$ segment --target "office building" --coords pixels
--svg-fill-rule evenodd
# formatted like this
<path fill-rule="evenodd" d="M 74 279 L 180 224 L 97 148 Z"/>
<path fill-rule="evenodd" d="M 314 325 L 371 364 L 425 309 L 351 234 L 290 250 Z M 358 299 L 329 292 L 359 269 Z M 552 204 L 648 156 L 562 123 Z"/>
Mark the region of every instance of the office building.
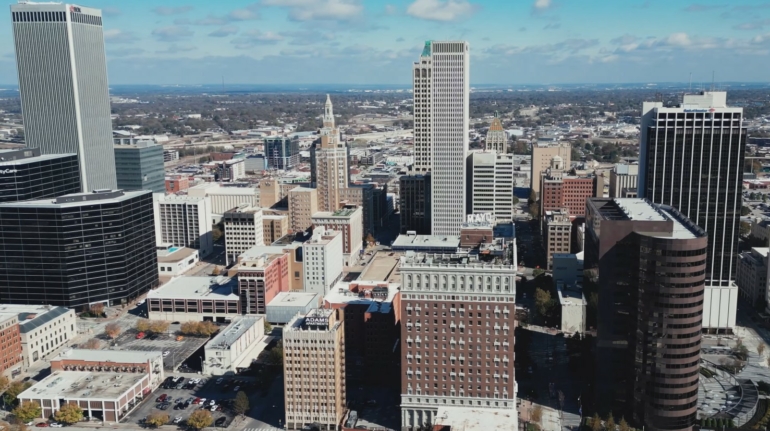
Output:
<path fill-rule="evenodd" d="M 282 200 L 279 183 L 275 178 L 267 178 L 260 180 L 257 187 L 259 195 L 259 205 L 263 208 L 270 208 Z"/>
<path fill-rule="evenodd" d="M 544 226 L 543 235 L 545 240 L 545 244 L 548 270 L 552 270 L 554 266 L 553 258 L 554 254 L 570 253 L 571 249 L 571 231 L 572 223 L 569 210 L 565 209 L 547 210 L 544 215 Z"/>
<path fill-rule="evenodd" d="M 304 279 L 303 283 L 305 292 L 312 292 L 324 296 L 342 278 L 345 262 L 343 258 L 343 236 L 341 232 L 332 230 L 322 226 L 314 228 L 311 238 L 303 244 L 304 259 L 303 261 Z"/>
<path fill-rule="evenodd" d="M 340 191 L 348 187 L 348 149 L 341 139 L 339 130 L 335 125 L 332 103 L 327 95 L 323 120 L 323 127 L 321 131 L 321 139 L 320 146 L 316 148 L 316 176 L 318 195 L 318 206 L 320 211 L 336 211 L 340 206 L 341 199 Z"/>
<path fill-rule="evenodd" d="M 273 170 L 289 170 L 298 165 L 300 161 L 299 150 L 299 141 L 296 137 L 278 136 L 264 138 L 264 156 L 267 162 L 267 168 Z"/>
<path fill-rule="evenodd" d="M 375 197 L 382 198 L 383 194 L 375 193 L 379 190 L 375 184 L 369 183 L 364 184 L 350 184 L 350 187 L 340 190 L 340 201 L 346 205 L 354 205 L 362 207 L 362 217 L 364 234 L 372 233 L 381 225 L 382 215 L 380 211 L 380 202 L 375 203 Z"/>
<path fill-rule="evenodd" d="M 108 83 L 101 10 L 67 4 L 21 2 L 10 6 L 15 46 L 18 77 L 26 144 L 31 148 L 39 148 L 43 154 L 78 154 L 82 191 L 87 192 L 99 189 L 117 189 Z"/>
<path fill-rule="evenodd" d="M 362 208 L 353 206 L 346 206 L 334 212 L 318 212 L 314 214 L 311 219 L 314 226 L 323 226 L 329 229 L 341 232 L 343 237 L 343 254 L 345 265 L 350 267 L 357 260 L 363 248 Z"/>
<path fill-rule="evenodd" d="M 691 430 L 696 423 L 705 276 L 707 253 L 707 233 L 672 207 L 653 204 L 643 199 L 616 199 L 594 198 L 588 200 L 586 222 L 586 268 L 598 272 L 598 325 L 596 351 L 597 376 L 595 404 L 603 417 L 610 409 L 616 417 L 625 417 L 635 427 L 656 430 Z"/>
<path fill-rule="evenodd" d="M 209 197 L 211 200 L 213 214 L 222 214 L 227 211 L 237 207 L 242 204 L 248 204 L 256 207 L 260 207 L 260 197 L 258 188 L 254 187 L 245 186 L 241 184 L 226 184 L 210 183 L 206 182 L 195 186 L 188 189 L 188 195 L 198 197 Z"/>
<path fill-rule="evenodd" d="M 216 181 L 232 182 L 236 181 L 246 176 L 245 160 L 241 158 L 237 159 L 230 159 L 214 163 L 214 173 Z"/>
<path fill-rule="evenodd" d="M 320 430 L 337 430 L 345 417 L 347 400 L 346 391 L 344 328 L 343 310 L 315 309 L 304 315 L 297 315 L 284 327 L 283 336 L 285 389 L 284 388 L 286 430 L 302 430 L 307 424 L 317 424 Z"/>
<path fill-rule="evenodd" d="M 255 247 L 242 254 L 238 263 L 235 267 L 237 273 L 239 294 L 241 299 L 241 313 L 246 314 L 265 314 L 267 305 L 279 294 L 290 290 L 289 277 L 290 254 L 279 247 Z M 256 254 L 255 250 L 268 249 Z"/>
<path fill-rule="evenodd" d="M 152 195 L 150 191 L 101 191 L 90 193 L 70 194 L 53 199 L 39 200 L 0 204 L 0 271 L 0 303 L 25 304 L 47 304 L 75 308 L 83 308 L 95 303 L 114 305 L 125 304 L 158 285 L 158 273 Z"/>
<path fill-rule="evenodd" d="M 265 244 L 271 244 L 284 236 L 288 234 L 289 222 L 289 218 L 287 214 L 275 215 L 277 214 L 271 214 L 267 215 L 263 215 L 263 240 Z"/>
<path fill-rule="evenodd" d="M 747 130 L 742 121 L 743 108 L 726 106 L 726 92 L 704 92 L 685 95 L 680 106 L 668 107 L 659 102 L 644 102 L 642 110 L 639 179 L 639 195 L 653 202 L 672 206 L 689 218 L 708 233 L 709 242 L 707 254 L 706 289 L 704 300 L 704 327 L 713 332 L 729 332 L 735 325 L 738 289 L 734 282 L 736 274 L 735 266 L 737 262 L 743 167 Z"/>
<path fill-rule="evenodd" d="M 487 132 L 485 142 L 485 151 L 489 152 L 493 151 L 499 154 L 507 154 L 508 140 L 507 135 L 499 118 L 496 113 Z"/>
<path fill-rule="evenodd" d="M 200 251 L 200 256 L 204 257 L 213 252 L 212 215 L 211 200 L 207 197 L 181 196 L 154 194 L 153 199 L 156 245 L 161 246 L 167 244 L 171 244 L 178 247 L 190 247 Z"/>
<path fill-rule="evenodd" d="M 266 307 L 266 317 L 267 321 L 273 324 L 279 324 L 283 325 L 289 322 L 299 313 L 304 315 L 310 312 L 311 310 L 319 307 L 321 298 L 318 294 L 314 293 L 293 291 L 294 292 L 281 292 L 272 299 Z"/>
<path fill-rule="evenodd" d="M 312 224 L 312 217 L 318 210 L 318 190 L 305 187 L 296 187 L 289 191 L 288 197 L 289 213 L 289 219 L 290 231 L 294 233 L 306 231 Z"/>
<path fill-rule="evenodd" d="M 9 318 L 14 318 L 18 323 L 22 353 L 23 365 L 27 368 L 54 355 L 64 346 L 68 346 L 77 334 L 76 325 L 76 315 L 74 310 L 64 307 L 42 305 L 0 304 L 0 322 L 4 321 Z M 15 336 L 3 341 L 3 350 L 15 351 Z M 0 341 L 4 336 L 0 329 Z M 0 365 L 6 363 L 1 358 Z M 4 329 L 11 329 L 10 325 Z M 11 344 L 4 343 L 11 340 Z M 1 322 L 0 327 L 5 326 Z"/>
<path fill-rule="evenodd" d="M 515 301 L 516 293 L 515 283 L 516 267 L 509 261 L 503 264 L 483 263 L 468 255 L 438 255 L 407 252 L 401 259 L 401 399 L 402 429 L 412 430 L 427 424 L 438 424 L 437 412 L 440 406 L 449 405 L 464 409 L 491 408 L 503 414 L 516 415 L 516 388 L 514 358 Z M 515 262 L 515 240 L 511 245 Z M 517 429 L 515 420 L 511 426 Z M 474 321 L 471 316 L 480 318 Z"/>
<path fill-rule="evenodd" d="M 401 235 L 411 231 L 421 235 L 431 235 L 431 184 L 430 173 L 425 174 L 406 175 L 400 177 L 399 184 L 400 230 Z"/>
<path fill-rule="evenodd" d="M 541 217 L 547 212 L 564 208 L 568 210 L 570 215 L 574 217 L 581 217 L 585 215 L 586 199 L 596 196 L 598 191 L 603 189 L 601 177 L 570 175 L 565 172 L 563 159 L 559 156 L 554 156 L 550 168 L 541 173 L 540 181 L 541 185 L 540 204 L 540 211 Z"/>
<path fill-rule="evenodd" d="M 0 375 L 10 378 L 14 378 L 20 374 L 24 367 L 24 359 L 22 341 L 20 333 L 19 317 L 18 314 L 8 314 L 6 315 L 0 315 L 0 344 L 3 348 L 0 354 Z"/>
<path fill-rule="evenodd" d="M 567 253 L 555 253 L 552 255 L 553 265 L 553 270 L 552 274 L 554 283 L 561 283 L 565 285 L 582 285 L 584 272 L 584 252 L 575 254 Z"/>
<path fill-rule="evenodd" d="M 165 174 L 163 158 L 163 147 L 149 142 L 141 142 L 133 145 L 115 145 L 114 151 L 116 174 L 118 188 L 124 190 L 150 190 L 154 193 L 165 193 Z"/>
<path fill-rule="evenodd" d="M 236 208 L 227 211 L 223 214 L 223 218 L 225 239 L 226 259 L 227 265 L 237 261 L 238 256 L 253 247 L 264 245 L 262 210 L 247 204 L 242 204 Z"/>
<path fill-rule="evenodd" d="M 495 220 L 501 222 L 513 220 L 514 207 L 513 200 L 513 190 L 515 185 L 513 175 L 513 155 L 493 152 L 472 152 L 468 157 L 468 191 L 467 214 L 491 214 Z"/>
<path fill-rule="evenodd" d="M 231 375 L 250 368 L 252 363 L 263 350 L 254 346 L 267 345 L 261 342 L 265 337 L 265 316 L 238 316 L 232 318 L 231 323 L 210 340 L 204 347 L 204 355 L 202 367 L 202 374 L 206 375 L 219 376 L 227 374 Z"/>
<path fill-rule="evenodd" d="M 749 304 L 753 306 L 762 301 L 764 301 L 768 294 L 768 254 L 770 248 L 766 247 L 753 247 L 751 250 L 742 252 L 738 254 L 738 260 L 736 268 L 736 283 L 739 289 L 740 297 Z"/>
<path fill-rule="evenodd" d="M 187 190 L 190 186 L 189 177 L 184 175 L 174 175 L 176 176 L 165 177 L 165 191 L 172 194 L 180 191 Z"/>
<path fill-rule="evenodd" d="M 420 59 L 413 64 L 414 134 L 414 172 L 420 174 L 431 172 L 431 186 L 432 212 L 431 233 L 435 235 L 456 235 L 465 219 L 466 185 L 466 156 L 468 151 L 470 74 L 469 43 L 461 41 L 426 41 Z"/>
<path fill-rule="evenodd" d="M 77 154 L 51 154 L 41 155 L 40 148 L 24 148 L 16 150 L 0 150 L 0 202 L 11 202 L 35 199 L 52 198 L 67 194 L 80 192 L 81 188 L 78 158 Z"/>
<path fill-rule="evenodd" d="M 181 322 L 190 321 L 205 321 L 224 322 L 229 321 L 234 317 L 241 314 L 239 298 L 237 291 L 237 281 L 224 276 L 184 276 L 182 277 L 175 277 L 157 289 L 150 291 L 147 295 L 148 318 L 152 320 L 177 321 Z"/>
<path fill-rule="evenodd" d="M 638 182 L 639 164 L 616 164 L 610 172 L 609 189 L 609 198 L 636 197 L 638 186 Z M 633 194 L 635 196 L 629 196 L 629 194 Z"/>
<path fill-rule="evenodd" d="M 571 146 L 568 142 L 548 143 L 539 142 L 532 145 L 531 170 L 531 189 L 535 194 L 537 198 L 540 198 L 541 187 L 540 180 L 542 173 L 551 167 L 552 159 L 557 156 L 561 158 L 562 164 L 561 170 L 569 170 L 571 165 Z"/>

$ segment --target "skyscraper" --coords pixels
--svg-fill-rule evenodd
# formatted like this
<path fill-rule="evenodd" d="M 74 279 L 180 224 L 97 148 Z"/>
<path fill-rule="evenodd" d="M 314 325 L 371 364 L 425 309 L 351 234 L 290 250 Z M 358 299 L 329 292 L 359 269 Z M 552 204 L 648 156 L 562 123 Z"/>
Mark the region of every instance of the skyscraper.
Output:
<path fill-rule="evenodd" d="M 100 189 L 116 189 L 116 179 L 106 62 L 101 10 L 67 4 L 47 3 L 20 3 L 11 5 L 18 75 L 26 144 L 32 148 L 39 148 L 43 154 L 55 154 L 74 153 L 79 155 L 82 190 L 89 191 Z"/>
<path fill-rule="evenodd" d="M 33 199 L 52 198 L 72 193 L 78 193 L 81 189 L 77 154 L 41 155 L 39 149 L 22 148 L 17 150 L 0 150 L 0 202 L 13 202 Z"/>
<path fill-rule="evenodd" d="M 115 158 L 115 167 L 118 188 L 124 190 L 150 190 L 156 193 L 165 193 L 165 176 L 163 150 L 163 146 L 146 141 L 141 141 L 134 144 L 114 146 Z"/>
<path fill-rule="evenodd" d="M 642 112 L 638 195 L 653 202 L 672 206 L 689 218 L 709 234 L 706 268 L 706 294 L 704 298 L 704 328 L 720 330 L 732 328 L 735 324 L 738 290 L 735 283 L 741 201 L 742 173 L 747 130 L 742 121 L 743 108 L 726 106 L 726 92 L 703 92 L 699 94 L 686 95 L 678 106 L 666 107 L 660 102 L 644 102 Z"/>
<path fill-rule="evenodd" d="M 432 235 L 457 235 L 465 218 L 466 182 L 466 155 L 468 151 L 469 116 L 469 44 L 462 41 L 427 41 L 419 60 L 413 66 L 414 128 L 414 172 L 419 173 L 431 172 Z"/>
<path fill-rule="evenodd" d="M 336 211 L 340 205 L 340 190 L 348 187 L 348 152 L 345 144 L 341 141 L 339 129 L 335 125 L 332 102 L 327 94 L 327 96 L 323 118 L 323 127 L 320 132 L 321 136 L 320 146 L 316 148 L 316 177 L 318 193 L 318 206 L 320 211 Z"/>
<path fill-rule="evenodd" d="M 495 116 L 486 135 L 485 146 L 485 151 L 495 151 L 499 154 L 505 154 L 507 151 L 507 135 L 496 113 Z"/>

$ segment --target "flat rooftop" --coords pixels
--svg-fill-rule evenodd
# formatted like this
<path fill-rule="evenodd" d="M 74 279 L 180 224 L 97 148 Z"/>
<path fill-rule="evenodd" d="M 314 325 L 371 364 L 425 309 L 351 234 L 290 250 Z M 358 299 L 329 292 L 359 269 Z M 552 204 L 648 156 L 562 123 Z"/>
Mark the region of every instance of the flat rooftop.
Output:
<path fill-rule="evenodd" d="M 77 156 L 73 153 L 57 154 L 49 154 L 41 155 L 39 148 L 20 148 L 18 149 L 6 149 L 0 150 L 0 166 L 16 166 L 25 164 L 57 159 L 66 157 Z"/>
<path fill-rule="evenodd" d="M 510 431 L 517 420 L 518 414 L 514 407 L 508 410 L 454 407 L 439 407 L 434 422 L 437 425 L 449 426 L 452 431 Z"/>
<path fill-rule="evenodd" d="M 21 333 L 27 333 L 69 312 L 70 309 L 63 307 L 44 305 L 1 304 L 0 307 L 0 320 L 3 321 L 14 316 L 18 318 Z"/>
<path fill-rule="evenodd" d="M 264 316 L 250 316 L 246 317 L 234 318 L 230 324 L 226 328 L 222 330 L 211 340 L 205 346 L 206 349 L 220 349 L 218 350 L 228 349 L 234 343 L 253 326 L 258 324 L 263 325 Z"/>
<path fill-rule="evenodd" d="M 64 360 L 98 361 L 103 362 L 138 363 L 145 363 L 162 357 L 162 351 L 146 351 L 124 350 L 105 350 L 75 349 L 71 348 L 61 352 L 59 355 L 51 359 L 51 361 Z"/>
<path fill-rule="evenodd" d="M 270 307 L 304 307 L 312 303 L 316 306 L 318 305 L 318 293 L 308 292 L 279 292 L 267 306 Z"/>
<path fill-rule="evenodd" d="M 148 375 L 144 373 L 124 373 L 102 372 L 68 371 L 60 371 L 52 374 L 20 394 L 18 398 L 25 399 L 75 399 L 106 400 L 111 401 L 117 399 Z"/>
<path fill-rule="evenodd" d="M 283 254 L 285 246 L 272 246 L 255 246 L 249 249 L 243 253 L 239 255 L 240 261 L 254 260 L 266 255 Z"/>
<path fill-rule="evenodd" d="M 180 261 L 188 258 L 197 252 L 198 250 L 186 247 L 182 247 L 170 252 L 167 250 L 158 250 L 157 253 L 159 263 L 171 263 Z"/>
<path fill-rule="evenodd" d="M 443 267 L 459 267 L 514 270 L 514 274 L 516 268 L 508 264 L 496 264 L 480 261 L 477 255 L 465 254 L 418 253 L 412 251 L 408 251 L 401 258 L 401 267 L 422 267 L 426 266 Z"/>
<path fill-rule="evenodd" d="M 401 234 L 393 241 L 392 246 L 393 249 L 423 248 L 436 248 L 457 249 L 460 244 L 460 236 L 450 235 L 452 236 L 430 235 L 421 235 Z"/>
<path fill-rule="evenodd" d="M 61 196 L 54 199 L 44 199 L 15 202 L 8 202 L 0 204 L 6 206 L 19 207 L 56 208 L 65 208 L 78 207 L 84 205 L 91 205 L 95 203 L 103 204 L 118 203 L 146 194 L 150 195 L 153 193 L 148 190 L 128 191 L 118 190 L 103 190 L 103 191 L 84 193 L 75 193 Z"/>
<path fill-rule="evenodd" d="M 701 237 L 705 235 L 704 231 L 683 215 L 670 206 L 654 204 L 645 199 L 639 198 L 620 198 L 606 199 L 591 199 L 593 206 L 597 208 L 600 216 L 605 220 L 652 221 L 673 221 L 673 228 L 670 235 L 662 234 L 653 236 L 684 239 Z"/>
<path fill-rule="evenodd" d="M 224 276 L 182 276 L 173 278 L 166 284 L 155 290 L 151 290 L 147 295 L 147 299 L 187 299 L 232 300 L 239 300 L 239 295 L 233 292 L 237 290 L 237 281 Z"/>
<path fill-rule="evenodd" d="M 587 302 L 582 292 L 582 288 L 579 284 L 569 285 L 565 285 L 559 282 L 557 285 L 557 290 L 559 301 L 561 306 L 586 306 Z"/>
<path fill-rule="evenodd" d="M 348 282 L 344 281 L 340 281 L 331 288 L 324 298 L 324 301 L 334 304 L 360 304 L 378 302 L 382 302 L 391 303 L 400 289 L 400 283 L 390 283 L 378 281 L 358 280 Z M 384 285 L 387 289 L 387 297 L 373 297 L 363 295 L 363 292 L 357 293 L 350 290 L 350 285 L 359 285 L 359 291 L 366 290 L 371 290 L 379 285 Z"/>
<path fill-rule="evenodd" d="M 331 328 L 328 323 L 335 311 L 332 309 L 317 308 L 312 310 L 305 315 L 296 315 L 284 328 L 284 332 L 289 331 L 315 331 L 313 330 L 328 331 L 337 328 L 340 323 L 339 321 L 335 321 Z"/>
<path fill-rule="evenodd" d="M 360 275 L 360 279 L 364 280 L 383 281 L 401 283 L 400 273 L 397 271 L 401 256 L 403 256 L 403 252 L 383 251 L 378 251 L 371 260 Z"/>

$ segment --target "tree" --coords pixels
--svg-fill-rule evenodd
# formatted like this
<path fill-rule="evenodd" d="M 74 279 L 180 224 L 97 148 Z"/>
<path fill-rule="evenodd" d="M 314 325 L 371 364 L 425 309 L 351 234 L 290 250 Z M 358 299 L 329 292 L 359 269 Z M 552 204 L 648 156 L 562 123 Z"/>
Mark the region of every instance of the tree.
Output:
<path fill-rule="evenodd" d="M 233 410 L 236 414 L 240 415 L 244 415 L 250 408 L 249 404 L 249 400 L 247 396 L 244 391 L 239 391 L 236 396 L 233 402 Z"/>
<path fill-rule="evenodd" d="M 156 321 L 150 321 L 150 331 L 154 333 L 162 333 L 167 331 L 170 325 L 170 322 L 158 320 L 154 320 Z"/>
<path fill-rule="evenodd" d="M 264 320 L 264 328 L 265 334 L 268 334 L 272 332 L 273 328 L 271 324 L 266 320 Z"/>
<path fill-rule="evenodd" d="M 169 416 L 166 414 L 157 412 L 159 413 L 153 413 L 147 416 L 145 420 L 145 423 L 151 426 L 156 427 L 161 426 L 169 422 Z M 201 410 L 195 411 L 197 412 Z"/>
<path fill-rule="evenodd" d="M 747 236 L 751 231 L 751 224 L 747 222 L 741 220 L 740 225 L 740 235 L 745 236 Z"/>
<path fill-rule="evenodd" d="M 105 334 L 111 338 L 113 340 L 119 336 L 122 331 L 121 325 L 116 322 L 113 322 L 105 326 Z"/>
<path fill-rule="evenodd" d="M 32 382 L 13 381 L 6 390 L 4 394 L 4 400 L 7 405 L 15 405 L 17 401 L 17 396 L 25 390 L 32 386 Z"/>
<path fill-rule="evenodd" d="M 605 429 L 608 431 L 616 431 L 616 425 L 614 419 L 614 417 L 610 414 L 606 420 L 605 423 Z"/>
<path fill-rule="evenodd" d="M 92 350 L 96 350 L 100 349 L 101 345 L 101 341 L 95 338 L 92 338 L 87 341 L 83 346 L 83 348 Z"/>
<path fill-rule="evenodd" d="M 150 325 L 149 320 L 141 319 L 136 322 L 135 329 L 140 332 L 145 332 L 149 331 Z"/>
<path fill-rule="evenodd" d="M 30 401 L 25 401 L 15 408 L 12 412 L 16 418 L 17 418 L 23 423 L 27 423 L 37 418 L 41 417 L 42 409 L 40 405 L 34 402 Z"/>
<path fill-rule="evenodd" d="M 746 216 L 750 214 L 751 212 L 750 208 L 744 205 L 741 208 L 741 216 Z"/>
<path fill-rule="evenodd" d="M 538 405 L 533 408 L 532 408 L 530 416 L 530 421 L 537 424 L 540 424 L 542 419 L 543 411 L 542 407 Z"/>
<path fill-rule="evenodd" d="M 540 268 L 537 268 L 533 270 L 533 277 L 538 277 L 546 272 L 544 270 Z"/>
<path fill-rule="evenodd" d="M 762 356 L 765 350 L 765 344 L 761 342 L 760 342 L 757 347 L 757 352 L 759 356 Z"/>
<path fill-rule="evenodd" d="M 376 240 L 371 233 L 368 233 L 365 239 L 365 242 L 370 246 L 372 246 L 376 244 Z"/>
<path fill-rule="evenodd" d="M 539 315 L 545 317 L 549 316 L 554 303 L 553 299 L 550 292 L 540 288 L 537 288 L 535 292 L 535 306 L 537 311 Z"/>
<path fill-rule="evenodd" d="M 624 417 L 621 417 L 621 419 L 619 423 L 619 431 L 631 431 L 631 427 L 629 425 L 626 421 Z"/>
<path fill-rule="evenodd" d="M 104 308 L 105 310 L 104 304 L 100 303 L 96 303 L 96 304 L 91 305 L 89 311 L 93 316 L 98 317 L 102 317 L 104 314 Z"/>
<path fill-rule="evenodd" d="M 200 336 L 210 336 L 217 332 L 218 332 L 219 328 L 216 324 L 210 321 L 206 321 L 196 322 L 193 321 L 189 322 L 185 322 L 181 324 L 179 332 L 185 335 Z"/>
<path fill-rule="evenodd" d="M 279 343 L 272 349 L 268 353 L 266 360 L 266 364 L 276 367 L 282 367 L 283 363 L 283 349 L 282 344 L 279 340 Z"/>
<path fill-rule="evenodd" d="M 196 410 L 191 414 L 187 420 L 187 424 L 191 427 L 199 430 L 206 427 L 210 426 L 213 421 L 210 411 L 206 410 Z"/>
<path fill-rule="evenodd" d="M 598 414 L 599 413 L 595 413 L 591 419 L 590 427 L 592 431 L 601 431 L 602 429 L 602 425 L 601 420 Z"/>
<path fill-rule="evenodd" d="M 83 410 L 76 404 L 64 404 L 54 415 L 54 419 L 58 422 L 66 424 L 73 424 L 78 422 L 83 419 Z"/>
<path fill-rule="evenodd" d="M 4 376 L 0 376 L 0 391 L 4 390 L 9 384 L 10 382 L 8 378 Z"/>

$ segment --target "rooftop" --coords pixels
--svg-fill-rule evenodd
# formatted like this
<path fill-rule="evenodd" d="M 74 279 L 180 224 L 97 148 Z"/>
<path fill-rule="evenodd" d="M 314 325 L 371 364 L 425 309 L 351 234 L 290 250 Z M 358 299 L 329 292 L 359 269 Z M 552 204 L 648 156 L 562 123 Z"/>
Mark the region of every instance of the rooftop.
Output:
<path fill-rule="evenodd" d="M 186 259 L 196 253 L 198 253 L 196 249 L 186 247 L 182 247 L 176 249 L 172 251 L 168 250 L 157 250 L 158 260 L 159 263 L 169 263 L 178 262 L 182 260 Z"/>
<path fill-rule="evenodd" d="M 21 333 L 27 333 L 51 321 L 60 316 L 70 312 L 69 308 L 45 305 L 2 304 L 0 307 L 0 319 L 4 320 L 14 316 L 18 318 Z"/>
<path fill-rule="evenodd" d="M 348 218 L 358 210 L 359 210 L 359 206 L 355 208 L 344 208 L 337 210 L 333 212 L 317 212 L 312 214 L 312 218 L 330 218 L 334 217 L 341 218 Z"/>
<path fill-rule="evenodd" d="M 671 234 L 659 235 L 655 236 L 679 238 L 683 239 L 701 237 L 705 235 L 704 231 L 683 215 L 670 206 L 654 204 L 643 198 L 616 198 L 612 199 L 594 198 L 589 201 L 597 209 L 600 216 L 606 220 L 651 221 L 673 221 L 673 228 Z"/>
<path fill-rule="evenodd" d="M 284 253 L 284 248 L 287 246 L 275 246 L 272 245 L 268 246 L 255 246 L 249 249 L 240 255 L 239 256 L 241 262 L 246 261 L 255 260 L 265 255 L 282 254 Z"/>
<path fill-rule="evenodd" d="M 52 374 L 19 395 L 20 399 L 80 399 L 103 400 L 111 401 L 117 399 L 148 375 L 144 373 L 124 373 L 102 372 L 70 371 L 63 371 Z"/>
<path fill-rule="evenodd" d="M 232 323 L 222 330 L 210 341 L 205 346 L 206 349 L 229 349 L 231 345 L 235 342 L 253 326 L 257 324 L 264 324 L 263 322 L 264 316 L 246 316 L 233 318 Z"/>
<path fill-rule="evenodd" d="M 151 290 L 147 295 L 147 299 L 159 298 L 160 299 L 200 299 L 223 300 L 239 300 L 238 294 L 233 293 L 237 288 L 237 281 L 227 277 L 221 276 L 183 276 L 172 278 L 169 282 L 155 290 Z"/>
<path fill-rule="evenodd" d="M 27 206 L 41 208 L 69 208 L 96 203 L 103 204 L 119 203 L 143 195 L 150 195 L 153 193 L 148 190 L 128 191 L 118 190 L 97 190 L 89 193 L 75 193 L 62 196 L 52 199 L 44 199 L 14 202 L 7 202 L 0 205 L 11 206 Z"/>
<path fill-rule="evenodd" d="M 392 246 L 393 250 L 400 248 L 453 248 L 455 249 L 459 247 L 460 243 L 460 236 L 458 235 L 447 236 L 431 235 L 401 234 L 393 241 Z"/>
<path fill-rule="evenodd" d="M 516 410 L 512 408 L 508 411 L 500 409 L 490 409 L 459 407 L 442 407 L 438 408 L 437 415 L 434 421 L 436 425 L 441 425 L 450 427 L 452 431 L 509 431 L 517 420 L 518 415 Z"/>
<path fill-rule="evenodd" d="M 398 267 L 403 252 L 396 252 L 383 250 L 377 252 L 370 261 L 368 265 L 364 269 L 360 276 L 362 280 L 384 281 L 400 283 L 401 279 Z"/>
<path fill-rule="evenodd" d="M 400 283 L 392 283 L 377 281 L 354 280 L 349 282 L 344 281 L 340 281 L 331 288 L 324 298 L 324 301 L 333 304 L 368 304 L 376 302 L 382 302 L 391 303 L 400 289 Z M 355 293 L 351 288 L 358 291 Z"/>
<path fill-rule="evenodd" d="M 31 163 L 73 156 L 77 155 L 73 153 L 63 154 L 49 154 L 41 155 L 39 148 L 21 148 L 19 149 L 14 149 L 0 150 L 0 166 L 15 166 L 28 163 Z"/>
<path fill-rule="evenodd" d="M 331 309 L 315 308 L 305 315 L 297 314 L 284 328 L 284 332 L 289 331 L 297 331 L 316 330 L 327 331 L 331 329 L 336 329 L 341 322 L 335 321 L 331 328 L 329 327 L 329 323 L 333 318 L 335 310 Z"/>
<path fill-rule="evenodd" d="M 573 285 L 566 285 L 558 281 L 557 286 L 557 292 L 561 306 L 584 306 L 588 304 L 582 292 L 582 286 L 577 284 Z"/>
<path fill-rule="evenodd" d="M 94 361 L 103 362 L 137 363 L 145 363 L 162 357 L 162 351 L 147 351 L 125 350 L 101 350 L 79 349 L 70 348 L 63 351 L 58 355 L 50 360 L 52 361 L 65 360 Z"/>
<path fill-rule="evenodd" d="M 317 307 L 318 301 L 318 293 L 308 292 L 279 292 L 267 306 L 270 307 L 282 306 L 303 307 L 313 302 Z"/>
<path fill-rule="evenodd" d="M 401 258 L 401 268 L 412 267 L 422 267 L 426 266 L 433 267 L 461 267 L 478 268 L 501 269 L 516 270 L 510 265 L 502 265 L 478 261 L 478 256 L 466 254 L 449 254 L 427 253 L 416 253 L 412 251 L 408 251 Z"/>

